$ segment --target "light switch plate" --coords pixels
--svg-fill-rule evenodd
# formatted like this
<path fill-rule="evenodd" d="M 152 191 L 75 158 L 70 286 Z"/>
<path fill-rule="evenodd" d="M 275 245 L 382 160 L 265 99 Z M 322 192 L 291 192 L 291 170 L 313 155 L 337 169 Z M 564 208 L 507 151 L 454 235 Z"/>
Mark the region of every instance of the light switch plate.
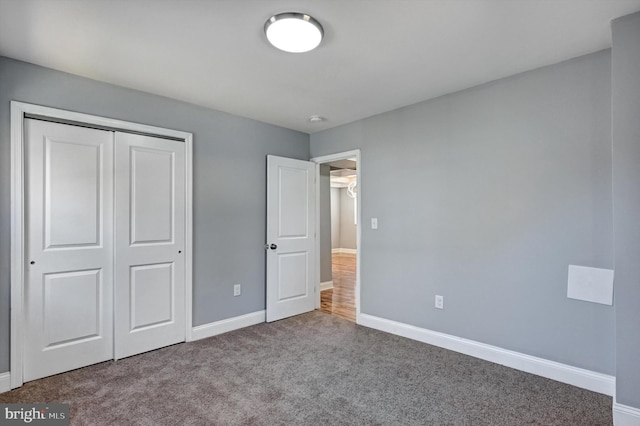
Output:
<path fill-rule="evenodd" d="M 583 266 L 569 265 L 567 296 L 569 298 L 607 305 L 612 305 L 613 301 L 613 288 L 614 270 L 606 269 L 587 267 Z"/>
<path fill-rule="evenodd" d="M 371 218 L 371 229 L 378 229 L 378 219 L 376 218 Z"/>

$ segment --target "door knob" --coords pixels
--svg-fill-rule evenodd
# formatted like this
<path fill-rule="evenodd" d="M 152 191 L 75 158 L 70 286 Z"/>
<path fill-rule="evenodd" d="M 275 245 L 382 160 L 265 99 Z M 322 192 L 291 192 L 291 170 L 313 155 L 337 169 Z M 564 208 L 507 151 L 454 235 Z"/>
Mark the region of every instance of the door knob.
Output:
<path fill-rule="evenodd" d="M 264 250 L 272 249 L 270 250 L 275 250 L 277 249 L 277 245 L 272 243 L 273 244 L 265 244 L 264 248 L 266 249 Z"/>

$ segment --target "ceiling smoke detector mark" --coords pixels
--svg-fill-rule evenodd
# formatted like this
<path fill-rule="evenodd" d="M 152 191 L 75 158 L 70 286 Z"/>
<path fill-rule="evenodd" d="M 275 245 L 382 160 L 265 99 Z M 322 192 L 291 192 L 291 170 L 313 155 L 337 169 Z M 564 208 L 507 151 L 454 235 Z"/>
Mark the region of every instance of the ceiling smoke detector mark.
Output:
<path fill-rule="evenodd" d="M 313 115 L 309 117 L 308 121 L 311 123 L 319 123 L 327 121 L 328 120 L 324 117 L 319 115 Z"/>

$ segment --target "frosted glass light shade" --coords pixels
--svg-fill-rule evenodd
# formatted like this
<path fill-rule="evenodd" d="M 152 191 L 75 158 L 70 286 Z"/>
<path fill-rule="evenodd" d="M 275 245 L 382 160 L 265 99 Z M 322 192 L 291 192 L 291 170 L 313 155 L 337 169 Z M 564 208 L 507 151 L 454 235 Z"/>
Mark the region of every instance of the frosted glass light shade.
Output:
<path fill-rule="evenodd" d="M 312 50 L 318 46 L 322 40 L 323 36 L 323 29 L 319 22 L 307 14 L 289 12 L 272 16 L 265 24 L 264 29 L 267 38 L 272 45 L 281 50 L 293 53 L 300 53 Z"/>

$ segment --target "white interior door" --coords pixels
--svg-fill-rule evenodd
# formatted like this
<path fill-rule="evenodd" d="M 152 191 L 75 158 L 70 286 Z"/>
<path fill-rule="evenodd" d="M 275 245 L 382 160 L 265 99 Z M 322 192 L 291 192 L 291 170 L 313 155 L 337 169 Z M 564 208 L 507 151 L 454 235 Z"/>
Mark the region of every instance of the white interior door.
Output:
<path fill-rule="evenodd" d="M 315 218 L 316 214 L 315 201 L 315 164 L 310 162 L 268 155 L 267 160 L 267 249 L 267 307 L 266 318 L 269 322 L 299 314 L 313 310 L 315 305 Z"/>
<path fill-rule="evenodd" d="M 107 360 L 113 357 L 112 297 L 113 229 L 112 205 L 113 199 L 113 132 L 97 130 L 30 119 L 26 119 L 24 123 L 26 154 L 26 216 L 27 264 L 24 294 L 26 333 L 24 348 L 23 379 L 27 381 Z"/>
<path fill-rule="evenodd" d="M 184 142 L 126 133 L 116 133 L 116 217 L 115 302 L 116 306 L 115 325 L 116 344 L 115 349 L 116 359 L 155 349 L 185 340 L 185 148 Z"/>

